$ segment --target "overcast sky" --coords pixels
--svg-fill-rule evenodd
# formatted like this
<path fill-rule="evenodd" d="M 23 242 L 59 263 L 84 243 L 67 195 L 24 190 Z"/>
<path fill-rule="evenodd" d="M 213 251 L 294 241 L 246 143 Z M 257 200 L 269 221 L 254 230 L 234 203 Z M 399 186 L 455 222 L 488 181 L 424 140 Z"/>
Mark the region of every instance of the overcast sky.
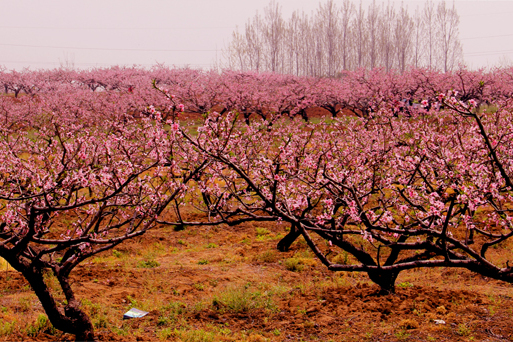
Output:
<path fill-rule="evenodd" d="M 67 64 L 80 68 L 103 67 L 111 65 L 138 65 L 146 67 L 161 63 L 171 66 L 185 66 L 209 68 L 217 59 L 222 60 L 221 50 L 227 45 L 236 26 L 243 27 L 246 21 L 254 16 L 257 10 L 261 12 L 269 0 L 108 0 L 71 1 L 67 0 L 0 0 L 0 65 L 8 69 L 37 68 L 54 68 Z M 460 39 L 463 45 L 464 57 L 469 67 L 478 68 L 513 62 L 513 1 L 460 1 L 455 1 L 460 18 Z M 302 10 L 309 13 L 317 8 L 318 0 L 276 0 L 281 4 L 284 18 L 288 18 L 294 10 Z M 405 0 L 405 4 L 411 9 L 423 2 Z M 365 8 L 369 1 L 364 1 Z"/>

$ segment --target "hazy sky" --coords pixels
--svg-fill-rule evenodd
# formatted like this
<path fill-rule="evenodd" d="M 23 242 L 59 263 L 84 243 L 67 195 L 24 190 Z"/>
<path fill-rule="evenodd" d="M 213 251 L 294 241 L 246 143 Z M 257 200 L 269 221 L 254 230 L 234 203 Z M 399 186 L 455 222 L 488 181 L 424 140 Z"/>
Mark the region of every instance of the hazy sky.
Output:
<path fill-rule="evenodd" d="M 221 50 L 227 45 L 236 26 L 243 27 L 245 22 L 268 4 L 270 0 L 122 0 L 51 0 L 0 0 L 0 65 L 9 69 L 36 68 L 54 68 L 67 63 L 79 68 L 102 67 L 112 65 L 139 65 L 147 67 L 160 63 L 168 65 L 209 68 L 217 60 L 222 60 Z M 460 1 L 455 2 L 460 18 L 460 39 L 463 45 L 465 61 L 472 68 L 491 66 L 506 62 L 513 63 L 513 1 Z M 284 17 L 288 18 L 294 10 L 299 9 L 309 13 L 317 8 L 318 0 L 276 0 L 281 4 Z M 412 9 L 422 2 L 405 0 L 405 4 Z M 364 1 L 365 8 L 370 1 Z"/>

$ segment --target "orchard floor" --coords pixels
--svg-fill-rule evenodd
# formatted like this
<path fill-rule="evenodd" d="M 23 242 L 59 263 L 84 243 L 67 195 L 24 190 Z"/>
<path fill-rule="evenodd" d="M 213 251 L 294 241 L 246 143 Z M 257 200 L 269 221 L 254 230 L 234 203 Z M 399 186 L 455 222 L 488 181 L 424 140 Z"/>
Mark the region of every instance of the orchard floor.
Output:
<path fill-rule="evenodd" d="M 105 341 L 156 341 L 160 340 L 183 341 L 504 341 L 513 339 L 513 286 L 456 269 L 429 269 L 404 272 L 398 277 L 396 294 L 378 297 L 378 288 L 370 282 L 365 274 L 337 274 L 330 272 L 309 252 L 304 240 L 297 240 L 288 252 L 280 253 L 275 248 L 277 242 L 285 233 L 285 225 L 250 223 L 237 227 L 205 227 L 174 231 L 172 227 L 162 227 L 94 258 L 73 271 L 73 286 L 95 325 L 99 339 Z M 12 270 L 6 270 L 4 262 L 0 277 L 0 340 L 72 340 L 73 336 L 54 331 L 46 321 L 42 307 L 24 279 Z M 122 320 L 123 313 L 132 307 L 147 311 L 148 315 L 139 319 Z M 54 287 L 55 279 L 48 274 L 47 282 Z"/>

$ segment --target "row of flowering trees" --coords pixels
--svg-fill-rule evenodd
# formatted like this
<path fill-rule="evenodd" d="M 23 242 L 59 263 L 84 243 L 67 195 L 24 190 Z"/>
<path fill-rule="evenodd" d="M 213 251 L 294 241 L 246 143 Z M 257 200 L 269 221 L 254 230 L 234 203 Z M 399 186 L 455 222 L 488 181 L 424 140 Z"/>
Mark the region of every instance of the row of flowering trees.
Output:
<path fill-rule="evenodd" d="M 302 77 L 280 74 L 225 71 L 221 72 L 180 69 L 155 68 L 151 70 L 115 67 L 83 71 L 62 69 L 40 71 L 0 72 L 0 88 L 6 93 L 21 98 L 38 98 L 28 100 L 35 109 L 40 98 L 50 98 L 57 93 L 69 97 L 69 103 L 84 108 L 83 102 L 88 102 L 87 108 L 97 112 L 99 106 L 107 106 L 117 111 L 139 115 L 146 114 L 149 104 L 164 110 L 168 104 L 152 90 L 152 82 L 174 94 L 176 103 L 183 103 L 189 112 L 204 113 L 214 110 L 236 111 L 248 119 L 252 114 L 267 119 L 269 115 L 306 116 L 305 112 L 308 108 L 319 107 L 327 109 L 334 117 L 344 110 L 363 117 L 391 105 L 397 110 L 408 110 L 419 105 L 422 100 L 428 100 L 430 105 L 435 105 L 437 93 L 441 89 L 452 89 L 458 92 L 455 96 L 462 101 L 474 99 L 480 104 L 489 104 L 513 95 L 513 71 L 509 69 L 498 69 L 491 72 L 462 70 L 446 73 L 423 69 L 412 69 L 402 74 L 387 72 L 383 69 L 346 71 L 339 79 Z M 92 93 L 103 93 L 103 98 Z"/>
<path fill-rule="evenodd" d="M 312 79 L 290 78 L 290 93 L 272 93 L 288 79 L 277 75 L 225 73 L 225 86 L 219 86 L 222 75 L 206 77 L 203 72 L 176 71 L 178 86 L 163 76 L 150 87 L 131 83 L 132 89 L 95 91 L 71 84 L 32 96 L 0 96 L 0 255 L 29 281 L 55 328 L 75 334 L 79 340 L 94 340 L 94 330 L 69 282 L 70 272 L 84 260 L 162 224 L 185 225 L 233 225 L 249 221 L 283 222 L 291 231 L 278 243 L 279 250 L 286 250 L 301 235 L 322 263 L 332 271 L 366 272 L 385 294 L 394 291 L 395 279 L 402 270 L 423 267 L 461 267 L 492 278 L 513 282 L 513 269 L 509 266 L 510 251 L 499 246 L 513 235 L 513 192 L 512 105 L 507 86 L 478 73 L 462 72 L 455 77 L 459 80 L 458 93 L 441 80 L 454 79 L 455 75 L 432 74 L 419 70 L 414 81 L 378 71 L 355 74 L 363 80 L 353 96 L 363 102 L 366 96 L 362 89 L 371 89 L 374 94 L 399 94 L 395 99 L 375 96 L 371 109 L 355 111 L 358 115 L 331 118 L 312 123 L 273 111 L 286 103 L 287 94 L 303 97 L 304 109 L 315 104 L 306 100 L 316 88 L 300 88 Z M 268 81 L 268 92 L 275 102 L 266 102 L 261 117 L 247 121 L 240 103 L 263 96 L 264 89 L 249 98 L 253 80 Z M 229 87 L 238 97 L 215 103 L 222 110 L 206 112 L 215 104 L 211 102 L 200 111 L 198 103 L 182 101 L 187 98 L 208 102 Z M 406 88 L 405 84 L 424 84 L 424 90 L 409 88 L 419 105 L 406 111 L 398 89 Z M 180 114 L 190 106 L 206 115 L 198 128 L 180 120 Z M 60 303 L 44 281 L 47 270 L 55 275 L 67 302 Z M 189 221 L 183 207 L 192 205 L 206 213 L 201 221 Z M 318 94 L 328 95 L 333 80 L 316 80 Z M 229 81 L 240 78 L 249 84 L 246 91 Z M 163 222 L 161 214 L 168 211 L 174 219 Z M 429 106 L 435 100 L 440 106 Z"/>

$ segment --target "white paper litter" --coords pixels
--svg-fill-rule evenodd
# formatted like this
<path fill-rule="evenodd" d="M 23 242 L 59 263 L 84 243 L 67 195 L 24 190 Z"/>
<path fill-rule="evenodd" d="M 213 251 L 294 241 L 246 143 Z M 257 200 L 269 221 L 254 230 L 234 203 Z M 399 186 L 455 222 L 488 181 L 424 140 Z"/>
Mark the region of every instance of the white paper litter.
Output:
<path fill-rule="evenodd" d="M 149 313 L 135 308 L 132 308 L 123 315 L 123 319 L 135 318 L 139 318 L 143 317 Z"/>

